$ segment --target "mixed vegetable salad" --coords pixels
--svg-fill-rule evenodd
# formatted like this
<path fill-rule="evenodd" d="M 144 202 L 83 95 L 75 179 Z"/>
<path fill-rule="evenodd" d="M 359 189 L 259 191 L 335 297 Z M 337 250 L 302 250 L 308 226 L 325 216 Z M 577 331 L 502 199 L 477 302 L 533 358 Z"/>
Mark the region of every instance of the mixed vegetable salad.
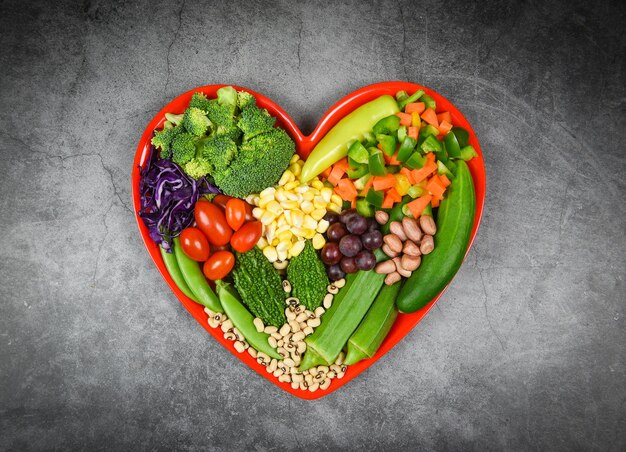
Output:
<path fill-rule="evenodd" d="M 153 132 L 150 157 L 140 172 L 141 209 L 139 213 L 161 251 L 166 268 L 183 294 L 204 306 L 209 326 L 220 329 L 238 352 L 250 354 L 276 378 L 296 389 L 312 391 L 327 389 L 335 378 L 342 378 L 348 366 L 374 356 L 400 313 L 411 313 L 421 309 L 441 291 L 460 267 L 470 238 L 476 205 L 473 181 L 466 162 L 477 156 L 466 130 L 454 125 L 450 113 L 438 110 L 435 100 L 420 90 L 410 95 L 402 90 L 395 97 L 384 95 L 359 107 L 336 124 L 317 145 L 305 162 L 295 152 L 295 143 L 266 110 L 257 106 L 252 94 L 229 87 L 220 88 L 214 100 L 200 92 L 194 93 L 184 113 L 166 113 L 163 128 Z"/>

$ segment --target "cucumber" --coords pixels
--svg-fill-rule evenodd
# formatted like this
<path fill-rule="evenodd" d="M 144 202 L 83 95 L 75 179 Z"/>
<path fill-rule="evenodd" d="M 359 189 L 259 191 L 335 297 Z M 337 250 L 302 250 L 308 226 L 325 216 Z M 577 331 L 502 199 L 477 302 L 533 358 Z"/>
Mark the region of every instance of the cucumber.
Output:
<path fill-rule="evenodd" d="M 284 358 L 277 353 L 276 349 L 270 346 L 268 342 L 269 335 L 263 332 L 258 332 L 254 324 L 254 317 L 240 301 L 234 288 L 229 284 L 221 281 L 217 281 L 217 290 L 220 301 L 224 311 L 233 324 L 241 333 L 249 344 L 258 351 L 278 360 L 282 360 Z"/>
<path fill-rule="evenodd" d="M 395 299 L 401 287 L 401 281 L 389 286 L 385 285 L 383 287 L 361 323 L 355 332 L 348 341 L 346 358 L 344 362 L 347 365 L 352 365 L 364 359 L 370 358 L 375 354 L 390 330 L 397 316 L 398 312 L 395 305 Z"/>
<path fill-rule="evenodd" d="M 318 365 L 329 365 L 334 362 L 344 346 L 367 312 L 383 284 L 385 276 L 370 270 L 349 274 L 346 278 L 346 285 L 338 292 L 330 309 L 323 315 L 321 324 L 313 334 L 306 338 L 307 348 L 299 369 L 303 371 Z"/>
<path fill-rule="evenodd" d="M 400 312 L 411 313 L 420 309 L 430 302 L 438 293 L 445 288 L 462 264 L 470 238 L 474 220 L 476 201 L 472 176 L 466 163 L 458 159 L 456 176 L 449 187 L 447 197 L 439 204 L 437 224 L 438 230 L 435 236 L 435 248 L 433 252 L 422 257 L 422 264 L 408 279 L 399 294 L 396 303 Z"/>

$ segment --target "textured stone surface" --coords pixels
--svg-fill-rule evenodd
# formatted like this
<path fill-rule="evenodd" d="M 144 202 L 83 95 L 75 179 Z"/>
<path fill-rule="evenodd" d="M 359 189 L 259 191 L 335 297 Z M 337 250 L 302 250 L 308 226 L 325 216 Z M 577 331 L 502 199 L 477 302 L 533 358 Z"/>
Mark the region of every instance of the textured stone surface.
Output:
<path fill-rule="evenodd" d="M 554 449 L 622 450 L 626 448 L 624 284 L 626 262 L 625 161 L 626 120 L 625 9 L 620 2 L 493 2 L 472 6 L 462 2 L 309 3 L 300 5 L 285 1 L 267 7 L 261 2 L 87 2 L 0 2 L 0 295 L 0 449 L 304 449 Z M 340 97 L 365 84 L 403 78 L 432 87 L 457 104 L 475 128 L 485 154 L 488 188 L 483 224 L 474 247 L 452 286 L 427 318 L 380 362 L 338 392 L 313 403 L 293 398 L 257 376 L 210 338 L 172 295 L 144 251 L 130 207 L 130 173 L 135 146 L 146 123 L 172 97 L 195 86 L 224 82 L 251 87 L 280 103 L 308 133 L 328 107 Z"/>

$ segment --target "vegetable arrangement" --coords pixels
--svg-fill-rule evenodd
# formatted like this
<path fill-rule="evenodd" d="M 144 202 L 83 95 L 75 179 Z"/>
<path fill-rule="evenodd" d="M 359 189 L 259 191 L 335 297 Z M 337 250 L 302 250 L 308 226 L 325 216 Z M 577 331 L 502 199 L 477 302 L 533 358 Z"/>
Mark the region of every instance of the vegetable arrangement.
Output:
<path fill-rule="evenodd" d="M 284 130 L 275 126 L 276 119 L 258 105 L 252 94 L 229 87 L 220 87 L 214 100 L 197 91 L 183 112 L 166 114 L 163 127 L 153 133 L 151 155 L 141 173 L 141 208 L 139 212 L 160 252 L 166 267 L 176 285 L 190 299 L 204 306 L 209 326 L 220 329 L 239 353 L 247 352 L 280 382 L 289 383 L 293 389 L 313 391 L 328 389 L 335 378 L 343 378 L 348 366 L 373 357 L 384 341 L 400 313 L 412 313 L 422 308 L 445 287 L 461 265 L 470 238 L 476 202 L 472 177 L 466 162 L 478 154 L 468 142 L 469 132 L 453 124 L 451 114 L 437 109 L 436 101 L 421 91 L 381 96 L 356 109 L 336 124 L 319 142 L 305 161 L 295 154 L 295 143 Z"/>

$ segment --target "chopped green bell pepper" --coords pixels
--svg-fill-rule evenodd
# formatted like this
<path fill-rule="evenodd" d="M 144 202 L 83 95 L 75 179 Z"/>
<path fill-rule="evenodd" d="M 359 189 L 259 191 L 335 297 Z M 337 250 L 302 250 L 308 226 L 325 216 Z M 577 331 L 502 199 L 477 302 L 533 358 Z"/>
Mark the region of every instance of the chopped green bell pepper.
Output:
<path fill-rule="evenodd" d="M 436 104 L 435 100 L 431 97 L 425 94 L 421 97 L 420 101 L 424 102 L 426 108 L 431 108 L 432 110 L 436 110 Z"/>
<path fill-rule="evenodd" d="M 469 132 L 463 128 L 461 127 L 456 126 L 451 129 L 452 133 L 453 132 L 457 139 L 458 143 L 461 148 L 465 147 L 468 143 L 469 137 Z"/>
<path fill-rule="evenodd" d="M 460 152 L 461 148 L 457 139 L 456 135 L 451 131 L 445 135 L 444 140 L 445 147 L 448 154 L 451 158 L 460 158 Z"/>
<path fill-rule="evenodd" d="M 356 189 L 360 191 L 361 190 L 363 190 L 366 184 L 372 176 L 370 174 L 366 174 L 353 182 Z"/>
<path fill-rule="evenodd" d="M 419 100 L 424 98 L 422 97 L 426 95 L 424 91 L 420 89 L 410 96 L 409 97 L 398 102 L 398 106 L 401 111 L 405 108 L 407 104 L 415 102 Z"/>
<path fill-rule="evenodd" d="M 397 160 L 404 161 L 408 159 L 411 155 L 416 146 L 417 142 L 414 138 L 410 137 L 405 137 L 398 151 Z"/>
<path fill-rule="evenodd" d="M 375 207 L 381 208 L 384 200 L 384 192 L 375 190 L 372 188 L 370 188 L 367 193 L 365 199 L 367 202 Z"/>
<path fill-rule="evenodd" d="M 465 161 L 468 161 L 475 157 L 479 156 L 473 147 L 474 146 L 468 145 L 464 147 L 463 147 L 460 152 L 461 153 L 460 158 Z"/>
<path fill-rule="evenodd" d="M 406 137 L 407 137 L 408 131 L 406 126 L 400 126 L 398 129 L 397 134 L 397 138 L 399 143 L 403 142 Z"/>
<path fill-rule="evenodd" d="M 381 119 L 373 127 L 373 133 L 377 135 L 382 134 L 391 134 L 395 133 L 398 129 L 400 125 L 400 118 L 394 114 Z"/>
<path fill-rule="evenodd" d="M 375 207 L 368 202 L 365 198 L 359 198 L 356 202 L 356 211 L 361 215 L 365 217 L 371 217 L 374 215 L 375 211 Z"/>
<path fill-rule="evenodd" d="M 376 137 L 375 134 L 370 131 L 371 132 L 366 132 L 363 136 L 363 145 L 367 148 L 374 146 L 375 147 L 377 143 Z"/>
<path fill-rule="evenodd" d="M 348 157 L 358 163 L 365 164 L 368 162 L 369 154 L 367 150 L 360 141 L 355 141 L 350 147 L 348 151 Z"/>
<path fill-rule="evenodd" d="M 369 173 L 369 169 L 367 164 L 361 164 L 355 168 L 351 168 L 346 171 L 346 173 L 350 179 L 357 179 Z"/>
<path fill-rule="evenodd" d="M 386 173 L 385 162 L 382 151 L 376 148 L 372 148 L 375 150 L 370 153 L 368 162 L 370 174 L 378 176 L 384 176 Z"/>
<path fill-rule="evenodd" d="M 416 151 L 404 162 L 406 166 L 412 169 L 416 169 L 421 168 L 425 165 L 426 161 L 427 161 L 425 157 L 420 154 L 420 153 Z"/>
<path fill-rule="evenodd" d="M 455 176 L 453 174 L 448 168 L 442 161 L 437 161 L 437 173 L 440 175 L 444 174 L 450 179 L 454 179 Z"/>
<path fill-rule="evenodd" d="M 397 141 L 394 135 L 377 134 L 376 137 L 382 149 L 388 156 L 392 156 L 396 150 Z"/>

